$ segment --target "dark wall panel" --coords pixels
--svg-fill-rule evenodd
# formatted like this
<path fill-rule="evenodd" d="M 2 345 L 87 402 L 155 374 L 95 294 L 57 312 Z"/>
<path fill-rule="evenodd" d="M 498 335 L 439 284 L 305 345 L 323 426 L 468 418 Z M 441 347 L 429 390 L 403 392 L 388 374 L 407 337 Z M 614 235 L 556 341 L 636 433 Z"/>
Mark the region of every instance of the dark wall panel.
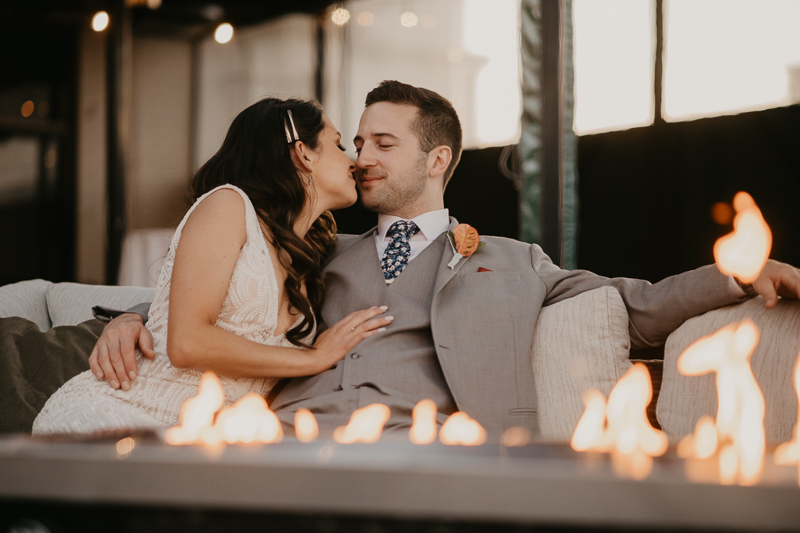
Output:
<path fill-rule="evenodd" d="M 656 281 L 664 277 L 713 262 L 712 248 L 716 239 L 732 230 L 732 225 L 717 225 L 710 216 L 715 202 L 730 202 L 739 190 L 750 192 L 773 230 L 772 258 L 798 265 L 800 261 L 800 209 L 800 105 L 783 108 L 581 137 L 578 142 L 580 216 L 578 266 L 609 276 L 632 276 Z"/>

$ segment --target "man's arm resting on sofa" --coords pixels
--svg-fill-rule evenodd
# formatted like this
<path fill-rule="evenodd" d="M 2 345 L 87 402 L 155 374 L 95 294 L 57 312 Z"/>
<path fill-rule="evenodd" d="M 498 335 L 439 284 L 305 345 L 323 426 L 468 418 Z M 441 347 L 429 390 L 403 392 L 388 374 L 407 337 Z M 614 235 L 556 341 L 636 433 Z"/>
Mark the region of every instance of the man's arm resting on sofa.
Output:
<path fill-rule="evenodd" d="M 151 303 L 143 303 L 123 311 L 97 306 L 93 307 L 93 313 L 96 318 L 107 323 L 89 358 L 90 368 L 98 380 L 106 379 L 112 388 L 126 390 L 130 389 L 130 383 L 138 373 L 135 350 L 138 347 L 144 356 L 151 359 L 155 358 L 152 336 L 145 326 L 146 318 Z"/>

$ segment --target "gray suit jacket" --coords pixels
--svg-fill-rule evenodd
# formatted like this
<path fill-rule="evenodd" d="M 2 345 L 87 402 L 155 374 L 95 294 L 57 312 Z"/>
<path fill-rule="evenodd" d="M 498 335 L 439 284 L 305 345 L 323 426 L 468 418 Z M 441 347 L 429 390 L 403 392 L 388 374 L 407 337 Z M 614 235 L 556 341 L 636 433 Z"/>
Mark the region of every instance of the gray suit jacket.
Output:
<path fill-rule="evenodd" d="M 459 409 L 466 412 L 492 432 L 513 426 L 525 426 L 535 430 L 538 426 L 536 393 L 530 356 L 534 327 L 541 308 L 601 286 L 610 285 L 618 289 L 627 307 L 632 348 L 661 345 L 669 334 L 687 319 L 712 309 L 740 301 L 730 295 L 727 278 L 712 265 L 668 278 L 656 284 L 628 278 L 605 278 L 586 271 L 567 271 L 555 266 L 540 247 L 505 238 L 484 236 L 485 245 L 481 251 L 459 261 L 452 271 L 447 265 L 453 257 L 452 247 L 446 245 L 438 267 L 431 307 L 431 327 L 435 350 L 448 385 Z M 360 236 L 340 235 L 334 258 L 345 255 L 359 240 L 373 238 L 374 229 Z M 373 248 L 369 257 L 346 258 L 351 261 L 375 261 Z M 451 218 L 451 231 L 458 222 Z M 352 249 L 371 249 L 361 246 Z M 479 268 L 491 270 L 478 272 Z"/>

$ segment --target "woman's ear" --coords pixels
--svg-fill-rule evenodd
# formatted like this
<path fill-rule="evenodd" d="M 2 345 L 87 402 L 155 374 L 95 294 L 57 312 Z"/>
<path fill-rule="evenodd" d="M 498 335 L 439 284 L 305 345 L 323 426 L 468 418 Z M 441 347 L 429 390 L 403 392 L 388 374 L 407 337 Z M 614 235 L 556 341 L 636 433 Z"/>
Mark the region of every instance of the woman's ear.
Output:
<path fill-rule="evenodd" d="M 315 159 L 312 156 L 316 154 L 310 148 L 301 141 L 297 140 L 290 151 L 293 162 L 298 169 L 310 175 L 313 171 L 313 163 Z"/>

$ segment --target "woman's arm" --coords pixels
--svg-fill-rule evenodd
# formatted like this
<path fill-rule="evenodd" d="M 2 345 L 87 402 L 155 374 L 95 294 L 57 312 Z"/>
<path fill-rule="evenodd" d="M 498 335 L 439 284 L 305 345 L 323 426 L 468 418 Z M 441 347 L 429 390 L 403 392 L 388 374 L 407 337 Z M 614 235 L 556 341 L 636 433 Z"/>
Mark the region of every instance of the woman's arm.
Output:
<path fill-rule="evenodd" d="M 245 208 L 243 200 L 236 191 L 222 189 L 208 197 L 196 207 L 184 226 L 176 253 L 171 279 L 167 353 L 175 367 L 211 370 L 224 375 L 242 377 L 288 377 L 312 375 L 330 368 L 361 340 L 376 333 L 391 322 L 391 317 L 374 318 L 386 311 L 380 308 L 368 309 L 354 313 L 321 335 L 313 349 L 307 350 L 261 345 L 215 326 L 240 252 L 246 241 Z"/>

